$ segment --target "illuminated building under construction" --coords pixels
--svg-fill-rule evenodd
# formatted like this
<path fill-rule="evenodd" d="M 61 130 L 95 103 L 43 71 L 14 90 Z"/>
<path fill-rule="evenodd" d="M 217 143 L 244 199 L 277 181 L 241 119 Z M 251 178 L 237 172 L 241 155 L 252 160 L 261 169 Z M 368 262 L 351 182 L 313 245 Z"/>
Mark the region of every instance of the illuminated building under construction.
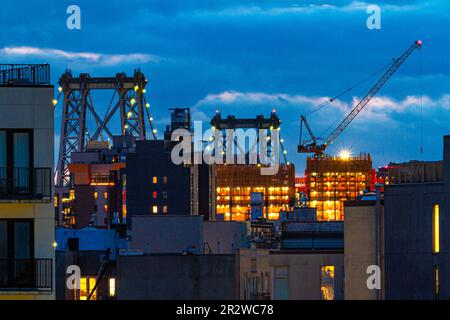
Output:
<path fill-rule="evenodd" d="M 333 156 L 313 157 L 308 157 L 306 173 L 309 199 L 309 206 L 317 208 L 317 219 L 320 221 L 339 221 L 344 219 L 343 203 L 347 200 L 353 200 L 365 190 L 371 190 L 372 176 L 372 161 L 369 154 L 361 154 L 357 156 L 351 156 L 347 153 L 343 153 L 338 157 Z"/>
<path fill-rule="evenodd" d="M 261 175 L 262 163 L 252 164 L 248 162 L 241 164 L 232 163 L 215 165 L 216 177 L 216 218 L 231 221 L 242 221 L 259 218 L 278 219 L 280 210 L 287 210 L 295 204 L 295 167 L 286 160 L 286 152 L 283 145 L 283 139 L 279 139 L 280 150 L 284 160 L 284 164 L 279 163 L 279 169 L 275 174 Z M 273 148 L 270 136 L 273 131 L 279 132 L 281 121 L 276 114 L 275 110 L 272 110 L 270 117 L 266 119 L 262 114 L 252 119 L 237 118 L 231 115 L 225 118 L 217 111 L 211 122 L 212 127 L 225 133 L 224 137 L 236 129 L 253 129 L 266 131 L 268 148 Z M 249 154 L 247 149 L 234 137 L 234 143 L 237 148 L 241 147 L 245 150 L 247 161 Z M 227 150 L 233 150 L 231 144 Z M 221 144 L 225 145 L 226 137 Z"/>
<path fill-rule="evenodd" d="M 216 215 L 223 215 L 224 220 L 242 221 L 250 219 L 252 207 L 258 205 L 252 195 L 258 194 L 262 194 L 263 217 L 273 220 L 278 219 L 280 210 L 287 211 L 292 204 L 295 194 L 295 190 L 294 186 L 295 172 L 294 166 L 290 164 L 281 164 L 278 173 L 274 175 L 261 175 L 260 170 L 261 168 L 255 165 L 243 165 L 236 164 L 232 165 L 216 165 L 217 183 L 216 195 L 217 199 L 216 206 Z"/>
<path fill-rule="evenodd" d="M 322 221 L 337 220 L 343 220 L 343 201 L 354 199 L 365 190 L 370 190 L 370 183 L 376 179 L 372 179 L 372 163 L 369 155 L 365 154 L 355 157 L 351 157 L 348 151 L 341 153 L 340 157 L 327 156 L 325 152 L 328 147 L 333 144 L 340 135 L 394 74 L 413 52 L 422 48 L 422 40 L 417 40 L 406 49 L 401 56 L 393 60 L 386 70 L 371 87 L 336 128 L 325 138 L 321 138 L 315 135 L 307 121 L 306 116 L 318 111 L 362 83 L 360 82 L 334 97 L 323 102 L 301 117 L 300 138 L 298 148 L 298 153 L 314 153 L 313 157 L 307 158 L 307 183 L 310 205 L 317 208 L 317 218 Z M 372 74 L 370 78 L 377 76 L 384 68 L 378 72 Z M 307 136 L 303 138 L 303 131 L 307 132 Z"/>

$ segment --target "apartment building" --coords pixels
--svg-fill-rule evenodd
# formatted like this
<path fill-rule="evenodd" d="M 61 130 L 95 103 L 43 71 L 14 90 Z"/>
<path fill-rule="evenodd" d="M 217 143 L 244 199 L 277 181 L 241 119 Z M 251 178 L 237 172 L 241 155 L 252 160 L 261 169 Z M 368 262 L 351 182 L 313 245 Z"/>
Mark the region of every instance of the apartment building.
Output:
<path fill-rule="evenodd" d="M 54 299 L 54 253 L 56 244 L 54 240 L 54 211 L 52 201 L 52 177 L 54 158 L 54 124 L 52 100 L 53 96 L 53 87 L 50 83 L 50 65 L 0 65 L 0 299 Z"/>
<path fill-rule="evenodd" d="M 402 172 L 414 173 L 405 178 L 406 174 L 398 175 L 402 179 L 394 179 L 393 183 L 386 186 L 384 195 L 385 215 L 384 227 L 385 231 L 385 296 L 387 300 L 398 299 L 436 300 L 441 299 L 450 299 L 450 278 L 447 266 L 450 261 L 450 240 L 448 232 L 450 225 L 448 214 L 450 206 L 449 198 L 450 192 L 450 136 L 444 136 L 443 143 L 444 147 L 442 164 L 417 162 L 415 168 L 411 166 L 406 170 L 402 167 Z"/>

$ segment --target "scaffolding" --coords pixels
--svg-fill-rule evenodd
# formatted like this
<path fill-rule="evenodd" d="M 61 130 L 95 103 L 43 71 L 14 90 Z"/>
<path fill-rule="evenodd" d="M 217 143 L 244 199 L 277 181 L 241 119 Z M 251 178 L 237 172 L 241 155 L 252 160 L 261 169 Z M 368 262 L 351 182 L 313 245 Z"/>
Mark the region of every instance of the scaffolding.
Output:
<path fill-rule="evenodd" d="M 307 157 L 307 163 L 306 176 L 309 201 L 309 205 L 317 209 L 317 219 L 320 221 L 340 221 L 344 220 L 344 210 L 343 203 L 347 200 L 354 200 L 366 190 L 370 190 L 371 179 L 372 161 L 369 154 L 359 154 L 361 155 L 351 157 L 344 159 L 332 156 L 314 157 Z"/>
<path fill-rule="evenodd" d="M 237 165 L 216 165 L 217 179 L 216 200 L 216 213 L 223 215 L 225 220 L 234 221 L 244 221 L 250 219 L 251 209 L 251 197 L 252 193 L 262 193 L 264 201 L 264 218 L 271 220 L 277 220 L 279 216 L 279 211 L 288 211 L 293 204 L 295 197 L 295 170 L 294 166 L 285 164 L 281 165 L 277 174 L 273 175 L 260 175 L 260 167 L 253 165 Z"/>

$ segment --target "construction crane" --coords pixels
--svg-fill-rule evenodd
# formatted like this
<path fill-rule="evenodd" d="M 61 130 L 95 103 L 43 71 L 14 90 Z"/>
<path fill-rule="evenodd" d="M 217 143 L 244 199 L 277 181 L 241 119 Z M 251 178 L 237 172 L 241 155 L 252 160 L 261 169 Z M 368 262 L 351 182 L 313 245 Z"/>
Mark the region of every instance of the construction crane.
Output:
<path fill-rule="evenodd" d="M 422 40 L 417 40 L 407 49 L 403 53 L 400 57 L 394 60 L 387 70 L 372 87 L 351 111 L 332 133 L 325 139 L 315 136 L 310 127 L 304 115 L 301 116 L 300 141 L 299 140 L 298 151 L 300 153 L 314 153 L 314 155 L 319 157 L 323 155 L 327 147 L 332 144 L 345 129 L 362 110 L 398 69 L 409 56 L 417 49 L 421 49 L 422 45 Z M 309 134 L 309 138 L 302 142 L 302 137 L 303 125 Z M 330 103 L 336 99 L 330 99 Z M 319 141 L 325 141 L 322 143 Z"/>

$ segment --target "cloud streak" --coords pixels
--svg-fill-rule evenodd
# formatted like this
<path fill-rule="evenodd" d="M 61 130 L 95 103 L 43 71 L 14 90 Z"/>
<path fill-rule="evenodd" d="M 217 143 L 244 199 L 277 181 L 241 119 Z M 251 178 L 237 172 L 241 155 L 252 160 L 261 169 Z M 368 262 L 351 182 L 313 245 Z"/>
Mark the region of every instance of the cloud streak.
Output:
<path fill-rule="evenodd" d="M 365 11 L 372 4 L 364 1 L 350 1 L 339 4 L 323 3 L 298 4 L 294 2 L 290 5 L 281 6 L 277 6 L 275 2 L 267 6 L 262 6 L 250 3 L 249 5 L 237 5 L 209 11 L 210 10 L 199 10 L 195 11 L 195 16 L 210 16 L 233 17 L 258 16 L 277 16 L 303 14 L 311 14 L 327 12 L 344 12 Z M 388 3 L 379 3 L 378 6 L 384 10 L 395 11 L 408 11 L 417 10 L 420 6 L 417 4 L 393 3 L 386 2 Z"/>
<path fill-rule="evenodd" d="M 27 46 L 9 46 L 0 49 L 0 55 L 7 57 L 43 57 L 56 60 L 67 60 L 75 62 L 81 62 L 95 64 L 105 66 L 112 66 L 131 63 L 139 63 L 158 62 L 162 59 L 154 55 L 141 53 L 119 54 L 109 54 L 90 52 L 74 52 L 51 48 L 43 48 Z"/>
<path fill-rule="evenodd" d="M 323 97 L 300 95 L 294 95 L 282 93 L 247 92 L 231 91 L 224 91 L 217 94 L 209 94 L 197 102 L 193 107 L 193 111 L 201 117 L 203 112 L 210 108 L 219 108 L 222 106 L 250 106 L 258 107 L 262 105 L 283 109 L 292 108 L 297 108 L 299 112 L 308 110 L 330 100 L 330 97 Z M 400 100 L 387 96 L 378 96 L 373 98 L 361 113 L 361 118 L 365 118 L 381 120 L 388 120 L 390 113 L 399 113 L 407 111 L 414 107 L 422 106 L 428 108 L 437 108 L 450 109 L 450 94 L 443 94 L 439 98 L 433 99 L 425 95 L 421 97 L 412 95 L 407 96 Z M 335 100 L 326 107 L 328 109 L 338 110 L 344 114 L 348 113 L 357 104 L 361 98 L 353 96 L 350 102 L 339 100 Z"/>

